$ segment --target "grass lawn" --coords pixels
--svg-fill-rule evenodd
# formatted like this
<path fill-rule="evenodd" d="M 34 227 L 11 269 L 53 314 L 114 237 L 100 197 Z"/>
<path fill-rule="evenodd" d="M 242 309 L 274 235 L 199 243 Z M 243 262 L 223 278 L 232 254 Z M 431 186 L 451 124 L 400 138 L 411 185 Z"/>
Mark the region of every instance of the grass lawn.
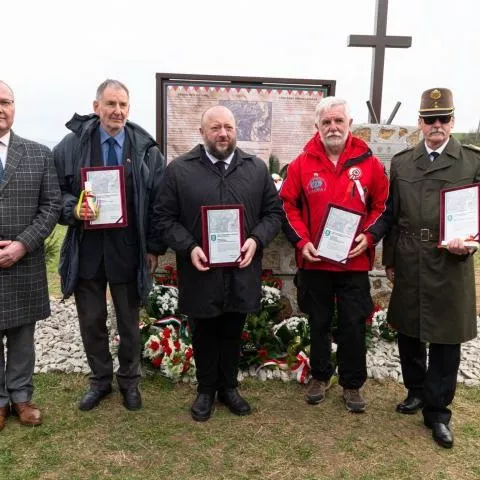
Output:
<path fill-rule="evenodd" d="M 57 298 L 61 298 L 60 279 L 58 273 L 59 254 L 63 239 L 66 233 L 67 227 L 57 224 L 54 230 L 51 234 L 56 245 L 55 253 L 47 262 L 47 273 L 49 288 L 49 292 L 50 296 Z"/>
<path fill-rule="evenodd" d="M 151 480 L 203 479 L 246 480 L 266 479 L 285 480 L 343 479 L 350 480 L 414 480 L 418 479 L 453 480 L 480 479 L 480 388 L 459 387 L 453 406 L 453 429 L 456 442 L 452 450 L 445 450 L 435 444 L 428 429 L 423 426 L 421 415 L 398 415 L 393 408 L 406 395 L 402 385 L 392 382 L 367 381 L 365 392 L 369 404 L 366 414 L 352 414 L 346 411 L 341 400 L 341 389 L 338 385 L 329 390 L 326 401 L 314 407 L 304 402 L 304 386 L 291 382 L 246 380 L 240 389 L 254 407 L 253 415 L 238 418 L 219 405 L 210 421 L 198 424 L 190 419 L 189 408 L 195 394 L 195 386 L 172 383 L 158 376 L 144 377 L 141 385 L 145 406 L 140 412 L 128 412 L 122 405 L 118 389 L 92 412 L 79 412 L 77 403 L 88 384 L 86 376 L 52 373 L 35 375 L 35 400 L 42 408 L 45 424 L 35 428 L 21 426 L 14 417 L 8 418 L 6 427 L 0 434 L 0 480 L 61 479 L 76 480 L 130 479 Z M 57 258 L 50 260 L 48 268 L 51 296 L 60 297 L 57 269 Z M 55 233 L 61 240 L 65 232 L 65 227 L 57 227 Z"/>
<path fill-rule="evenodd" d="M 329 390 L 326 401 L 318 406 L 307 405 L 304 400 L 304 387 L 294 382 L 269 381 L 264 383 L 254 380 L 244 381 L 241 390 L 254 406 L 253 415 L 238 418 L 219 405 L 209 422 L 197 423 L 190 419 L 189 407 L 195 393 L 194 386 L 182 384 L 175 385 L 157 376 L 144 378 L 141 383 L 145 407 L 137 412 L 128 412 L 121 404 L 121 396 L 117 390 L 92 412 L 80 412 L 76 404 L 88 382 L 84 376 L 50 373 L 35 376 L 36 402 L 44 408 L 44 425 L 37 427 L 22 427 L 15 417 L 8 418 L 6 427 L 0 434 L 0 478 L 7 480 L 48 479 L 243 479 L 276 479 L 280 480 L 349 479 L 448 479 L 463 480 L 480 478 L 480 389 L 459 387 L 453 407 L 455 442 L 453 450 L 442 449 L 433 442 L 430 431 L 423 426 L 421 414 L 407 416 L 394 413 L 394 404 L 405 396 L 402 386 L 392 382 L 367 381 L 366 394 L 369 404 L 366 414 L 353 414 L 346 411 L 341 401 L 341 388 L 336 386 Z"/>

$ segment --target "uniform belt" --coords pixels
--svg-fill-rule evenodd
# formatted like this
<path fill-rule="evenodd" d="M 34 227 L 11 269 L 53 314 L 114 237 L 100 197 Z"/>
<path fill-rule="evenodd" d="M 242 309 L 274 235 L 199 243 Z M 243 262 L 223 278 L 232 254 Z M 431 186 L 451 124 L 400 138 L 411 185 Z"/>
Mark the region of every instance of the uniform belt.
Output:
<path fill-rule="evenodd" d="M 439 234 L 438 230 L 435 230 L 427 228 L 413 228 L 409 229 L 400 229 L 401 233 L 406 234 L 404 235 L 410 236 L 419 240 L 422 242 L 437 242 L 439 238 Z"/>

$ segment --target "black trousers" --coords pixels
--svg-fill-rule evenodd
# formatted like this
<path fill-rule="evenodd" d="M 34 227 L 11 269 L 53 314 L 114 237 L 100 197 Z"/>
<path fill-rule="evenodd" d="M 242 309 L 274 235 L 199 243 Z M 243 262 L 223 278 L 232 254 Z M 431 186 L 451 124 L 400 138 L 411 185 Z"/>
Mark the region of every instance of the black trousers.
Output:
<path fill-rule="evenodd" d="M 101 268 L 94 279 L 80 279 L 74 293 L 83 344 L 91 371 L 90 379 L 91 389 L 104 389 L 111 384 L 113 377 L 113 363 L 109 348 L 109 338 L 106 324 L 107 316 L 106 289 L 107 283 L 102 262 Z M 117 383 L 122 391 L 137 386 L 140 378 L 140 365 L 141 343 L 139 327 L 139 310 L 140 302 L 136 282 L 128 283 L 108 283 L 115 308 L 117 325 L 120 341 L 118 352 L 119 368 L 116 373 Z"/>
<path fill-rule="evenodd" d="M 338 317 L 337 344 L 337 359 L 339 379 L 339 384 L 345 388 L 360 388 L 367 378 L 365 337 L 366 331 L 365 321 L 373 309 L 373 304 L 370 294 L 370 287 L 368 272 L 335 272 L 319 270 L 300 270 L 298 274 L 298 287 L 303 293 L 302 307 L 309 316 L 311 335 L 310 365 L 312 377 L 318 380 L 328 381 L 333 374 L 335 367 L 331 358 L 332 324 L 336 300 Z"/>
<path fill-rule="evenodd" d="M 225 313 L 217 317 L 209 318 L 191 318 L 192 336 L 192 343 L 196 368 L 196 375 L 198 382 L 197 393 L 214 393 L 223 388 L 234 388 L 238 386 L 237 378 L 240 353 L 241 337 L 247 315 L 243 313 Z"/>
<path fill-rule="evenodd" d="M 398 344 L 404 384 L 410 393 L 424 399 L 423 415 L 427 422 L 438 422 L 448 424 L 451 418 L 451 410 L 447 408 L 454 399 L 461 356 L 461 344 L 429 344 L 428 355 L 428 367 L 427 363 L 427 346 L 417 338 L 411 337 L 398 333 Z"/>

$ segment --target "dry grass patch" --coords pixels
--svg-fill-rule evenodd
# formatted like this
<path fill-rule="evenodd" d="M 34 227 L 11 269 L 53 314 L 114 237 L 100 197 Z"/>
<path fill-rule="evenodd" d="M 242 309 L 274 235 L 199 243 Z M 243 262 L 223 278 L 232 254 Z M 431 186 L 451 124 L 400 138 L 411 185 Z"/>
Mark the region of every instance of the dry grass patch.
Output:
<path fill-rule="evenodd" d="M 254 406 L 253 415 L 246 417 L 235 417 L 223 405 L 217 405 L 215 415 L 206 423 L 192 422 L 188 410 L 195 394 L 194 387 L 182 384 L 174 385 L 158 377 L 145 378 L 142 383 L 145 408 L 138 412 L 128 412 L 122 407 L 120 394 L 117 390 L 92 412 L 80 412 L 76 405 L 88 381 L 83 376 L 56 374 L 36 376 L 36 401 L 43 406 L 45 424 L 37 428 L 21 427 L 15 419 L 9 418 L 6 428 L 0 434 L 0 478 L 12 480 L 39 479 L 206 479 L 250 480 L 255 479 L 293 480 L 336 479 L 445 479 L 466 480 L 479 478 L 480 417 L 479 412 L 480 389 L 459 388 L 454 407 L 455 447 L 450 451 L 442 449 L 433 442 L 430 431 L 423 426 L 421 415 L 403 416 L 394 412 L 394 405 L 404 397 L 403 387 L 393 382 L 368 382 L 365 391 L 369 404 L 366 414 L 351 414 L 344 409 L 339 385 L 329 389 L 325 403 L 315 406 L 306 405 L 304 387 L 294 383 L 246 381 L 241 390 Z"/>

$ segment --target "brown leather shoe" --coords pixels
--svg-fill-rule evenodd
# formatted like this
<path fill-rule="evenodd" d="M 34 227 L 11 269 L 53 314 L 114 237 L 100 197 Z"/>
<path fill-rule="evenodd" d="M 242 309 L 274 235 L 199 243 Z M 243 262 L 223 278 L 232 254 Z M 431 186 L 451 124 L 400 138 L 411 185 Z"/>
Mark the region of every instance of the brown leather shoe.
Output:
<path fill-rule="evenodd" d="M 42 422 L 42 416 L 40 411 L 32 402 L 28 401 L 29 402 L 13 403 L 12 405 L 14 410 L 17 414 L 19 418 L 20 423 L 24 425 L 40 425 Z"/>
<path fill-rule="evenodd" d="M 9 414 L 9 406 L 7 405 L 3 407 L 0 407 L 0 431 L 4 428 L 6 420 Z"/>

